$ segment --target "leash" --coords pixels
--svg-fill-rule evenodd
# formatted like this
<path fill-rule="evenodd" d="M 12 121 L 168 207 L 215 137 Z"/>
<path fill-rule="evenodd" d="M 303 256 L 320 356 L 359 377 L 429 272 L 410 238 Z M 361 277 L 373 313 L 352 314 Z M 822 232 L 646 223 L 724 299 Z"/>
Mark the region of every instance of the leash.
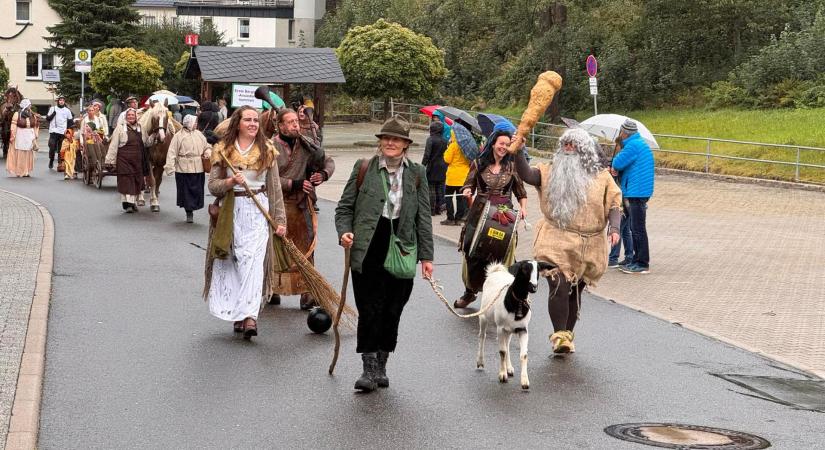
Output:
<path fill-rule="evenodd" d="M 456 311 L 442 292 L 442 286 L 438 285 L 437 281 L 430 277 L 429 278 L 425 278 L 430 284 L 433 291 L 436 295 L 445 305 L 452 314 L 460 318 L 471 318 L 479 316 L 486 313 L 496 302 L 490 302 L 480 310 L 474 313 L 464 315 L 459 313 Z M 498 292 L 495 298 L 498 298 L 512 283 L 503 286 Z"/>

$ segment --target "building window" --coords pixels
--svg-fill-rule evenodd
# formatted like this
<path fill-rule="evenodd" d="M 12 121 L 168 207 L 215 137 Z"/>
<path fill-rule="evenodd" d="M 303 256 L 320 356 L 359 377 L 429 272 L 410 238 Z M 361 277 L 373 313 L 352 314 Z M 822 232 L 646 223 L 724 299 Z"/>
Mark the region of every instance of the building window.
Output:
<path fill-rule="evenodd" d="M 41 79 L 41 54 L 37 53 L 26 53 L 26 78 L 31 79 Z"/>
<path fill-rule="evenodd" d="M 55 58 L 54 54 L 49 54 L 43 53 L 45 54 L 41 54 L 41 70 L 45 70 L 58 69 L 55 63 Z"/>
<path fill-rule="evenodd" d="M 288 22 L 288 41 L 290 42 L 294 42 L 295 38 L 294 27 L 295 23 L 295 19 L 290 19 Z"/>
<path fill-rule="evenodd" d="M 246 18 L 238 19 L 238 39 L 250 39 L 250 19 Z"/>
<path fill-rule="evenodd" d="M 16 0 L 16 21 L 26 23 L 30 22 L 31 16 L 31 0 Z"/>
<path fill-rule="evenodd" d="M 142 15 L 142 21 L 143 25 L 152 26 L 157 24 L 157 20 L 155 16 L 144 15 L 143 17 Z"/>
<path fill-rule="evenodd" d="M 200 24 L 200 28 L 201 30 L 209 28 L 210 30 L 213 26 L 213 18 L 211 17 L 201 17 Z"/>

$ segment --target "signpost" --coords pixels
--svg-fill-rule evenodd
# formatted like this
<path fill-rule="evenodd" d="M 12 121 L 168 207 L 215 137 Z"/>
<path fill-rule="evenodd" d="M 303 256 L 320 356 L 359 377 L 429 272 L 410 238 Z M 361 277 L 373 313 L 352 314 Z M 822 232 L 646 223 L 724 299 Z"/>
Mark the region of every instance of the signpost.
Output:
<path fill-rule="evenodd" d="M 254 85 L 232 84 L 231 107 L 236 108 L 243 106 L 250 106 L 257 109 L 262 109 L 262 100 L 255 97 L 255 90 L 259 87 Z"/>
<path fill-rule="evenodd" d="M 586 60 L 586 69 L 589 76 L 590 93 L 593 97 L 594 103 L 594 115 L 598 115 L 597 103 L 598 89 L 598 81 L 596 77 L 598 70 L 598 63 L 594 55 L 589 55 Z"/>
<path fill-rule="evenodd" d="M 92 53 L 91 49 L 75 49 L 75 71 L 81 73 L 81 86 L 80 109 L 83 112 L 84 105 L 85 83 L 85 74 L 90 72 L 92 67 Z"/>
<path fill-rule="evenodd" d="M 41 73 L 42 73 L 42 81 L 44 82 L 53 83 L 60 82 L 60 75 L 59 70 L 55 69 L 43 69 Z"/>

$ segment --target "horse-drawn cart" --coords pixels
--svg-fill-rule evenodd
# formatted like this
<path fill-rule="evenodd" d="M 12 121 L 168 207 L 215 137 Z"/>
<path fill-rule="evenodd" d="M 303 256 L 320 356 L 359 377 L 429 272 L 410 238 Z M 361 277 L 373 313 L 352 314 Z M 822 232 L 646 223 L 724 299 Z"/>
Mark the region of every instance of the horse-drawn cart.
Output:
<path fill-rule="evenodd" d="M 107 176 L 117 176 L 115 170 L 108 170 L 105 166 L 105 149 L 108 148 L 108 142 L 104 140 L 103 145 L 93 147 L 88 145 L 83 149 L 82 154 L 83 165 L 85 169 L 83 177 L 84 184 L 89 185 L 95 185 L 99 190 L 102 186 L 103 178 Z"/>

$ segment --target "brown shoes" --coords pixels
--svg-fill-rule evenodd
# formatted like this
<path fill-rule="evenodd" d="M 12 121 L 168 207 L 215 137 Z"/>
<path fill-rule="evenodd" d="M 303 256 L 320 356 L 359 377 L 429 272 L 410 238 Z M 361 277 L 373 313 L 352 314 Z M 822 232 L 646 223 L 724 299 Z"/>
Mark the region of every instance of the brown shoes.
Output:
<path fill-rule="evenodd" d="M 309 310 L 316 306 L 319 306 L 317 301 L 308 293 L 303 293 L 300 298 L 300 310 Z"/>
<path fill-rule="evenodd" d="M 243 332 L 243 320 L 239 321 L 235 321 L 233 324 L 233 330 L 235 333 L 239 333 Z"/>
<path fill-rule="evenodd" d="M 243 322 L 243 335 L 244 339 L 249 340 L 254 336 L 257 336 L 257 325 L 256 320 L 250 317 L 251 318 L 246 318 Z"/>
<path fill-rule="evenodd" d="M 454 302 L 454 308 L 466 308 L 477 299 L 476 294 L 470 291 L 466 290 L 463 296 L 459 299 Z"/>

